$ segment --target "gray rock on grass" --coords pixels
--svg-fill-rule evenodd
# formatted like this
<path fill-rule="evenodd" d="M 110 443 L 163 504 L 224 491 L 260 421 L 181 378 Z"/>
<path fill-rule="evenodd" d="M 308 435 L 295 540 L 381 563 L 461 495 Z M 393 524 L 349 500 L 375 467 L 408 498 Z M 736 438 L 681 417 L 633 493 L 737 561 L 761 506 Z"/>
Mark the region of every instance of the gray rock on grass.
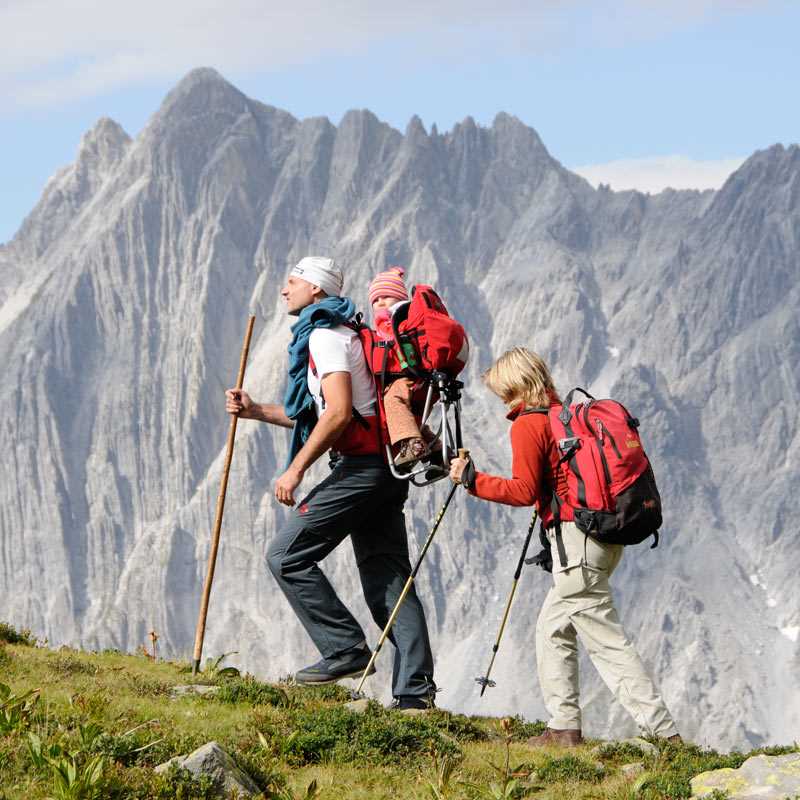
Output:
<path fill-rule="evenodd" d="M 173 699 L 189 696 L 204 696 L 217 694 L 221 687 L 214 685 L 207 685 L 195 684 L 193 685 L 177 685 L 172 687 L 170 691 L 170 697 Z"/>
<path fill-rule="evenodd" d="M 603 742 L 591 748 L 590 754 L 595 757 L 602 757 L 613 751 L 617 745 L 627 745 L 638 750 L 643 755 L 657 756 L 658 752 L 658 748 L 654 745 L 646 740 L 639 737 L 633 737 L 616 742 L 616 741 Z"/>
<path fill-rule="evenodd" d="M 702 773 L 691 779 L 692 798 L 702 798 L 708 796 L 715 790 L 726 792 L 730 800 L 791 800 L 800 795 L 800 753 L 793 753 L 780 756 L 759 755 L 750 758 L 738 769 L 726 768 Z"/>
<path fill-rule="evenodd" d="M 621 744 L 638 748 L 642 753 L 644 755 L 649 755 L 656 756 L 658 753 L 658 749 L 655 745 L 640 737 L 632 737 L 621 741 Z"/>
<path fill-rule="evenodd" d="M 644 764 L 641 762 L 633 762 L 621 766 L 620 770 L 623 776 L 627 779 L 632 779 L 637 777 L 642 774 L 645 770 Z"/>
<path fill-rule="evenodd" d="M 177 756 L 155 768 L 156 773 L 164 773 L 174 765 L 187 770 L 197 777 L 207 775 L 214 779 L 219 789 L 219 797 L 229 797 L 248 798 L 258 796 L 261 792 L 251 777 L 244 772 L 227 752 L 223 750 L 217 742 L 211 741 L 186 756 Z"/>
<path fill-rule="evenodd" d="M 367 698 L 360 698 L 346 703 L 345 708 L 353 713 L 362 714 L 368 710 L 371 701 Z"/>

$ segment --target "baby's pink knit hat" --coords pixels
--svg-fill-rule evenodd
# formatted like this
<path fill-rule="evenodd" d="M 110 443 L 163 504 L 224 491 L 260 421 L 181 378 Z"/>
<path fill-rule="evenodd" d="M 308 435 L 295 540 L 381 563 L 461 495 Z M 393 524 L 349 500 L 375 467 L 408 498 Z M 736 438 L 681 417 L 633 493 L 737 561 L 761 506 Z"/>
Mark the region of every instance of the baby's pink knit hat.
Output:
<path fill-rule="evenodd" d="M 408 293 L 403 278 L 405 271 L 401 266 L 390 266 L 387 271 L 379 273 L 372 281 L 369 288 L 369 303 L 372 304 L 378 297 L 391 297 L 400 300 L 408 300 Z"/>

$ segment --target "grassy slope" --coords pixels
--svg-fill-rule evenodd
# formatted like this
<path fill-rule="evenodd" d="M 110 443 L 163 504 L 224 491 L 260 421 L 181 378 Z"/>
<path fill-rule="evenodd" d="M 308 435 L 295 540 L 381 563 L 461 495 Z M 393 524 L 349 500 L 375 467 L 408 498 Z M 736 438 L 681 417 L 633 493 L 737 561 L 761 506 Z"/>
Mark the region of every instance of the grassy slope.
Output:
<path fill-rule="evenodd" d="M 1 643 L 18 637 L 0 627 L 0 682 L 18 696 L 36 688 L 41 691 L 23 703 L 5 699 L 0 685 L 0 798 L 93 797 L 91 788 L 58 791 L 52 764 L 75 762 L 78 779 L 102 755 L 102 775 L 94 785 L 95 796 L 105 798 L 197 798 L 211 796 L 209 787 L 180 775 L 156 776 L 151 768 L 175 755 L 185 754 L 208 741 L 217 740 L 260 785 L 266 798 L 302 798 L 315 780 L 319 798 L 392 798 L 462 798 L 496 797 L 506 785 L 507 797 L 648 799 L 689 796 L 688 778 L 706 769 L 740 765 L 746 755 L 721 755 L 689 746 L 663 748 L 657 757 L 644 757 L 626 747 L 609 746 L 600 754 L 590 752 L 595 741 L 573 751 L 551 749 L 535 751 L 524 744 L 525 738 L 540 729 L 542 724 L 463 717 L 439 711 L 411 719 L 373 704 L 365 715 L 354 715 L 341 707 L 347 693 L 337 686 L 312 689 L 264 684 L 254 680 L 203 674 L 195 682 L 220 684 L 218 696 L 170 699 L 171 686 L 194 682 L 185 666 L 112 652 L 92 654 L 63 649 L 55 651 L 22 643 Z M 36 759 L 29 746 L 30 734 L 40 737 L 44 748 L 55 745 L 62 749 L 47 763 Z M 618 768 L 634 761 L 644 761 L 647 772 L 627 781 Z M 516 787 L 507 785 L 509 771 L 517 776 Z"/>

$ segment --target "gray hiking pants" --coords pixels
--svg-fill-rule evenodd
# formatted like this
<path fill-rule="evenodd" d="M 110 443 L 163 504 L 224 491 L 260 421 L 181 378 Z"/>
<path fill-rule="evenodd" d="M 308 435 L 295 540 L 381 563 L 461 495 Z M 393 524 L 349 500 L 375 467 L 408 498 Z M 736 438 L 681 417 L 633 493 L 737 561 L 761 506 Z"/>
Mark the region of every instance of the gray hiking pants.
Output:
<path fill-rule="evenodd" d="M 329 476 L 312 490 L 297 506 L 268 548 L 268 565 L 296 614 L 324 658 L 330 658 L 366 640 L 363 629 L 338 597 L 318 564 L 349 535 L 351 540 L 365 598 L 375 623 L 383 630 L 411 571 L 403 507 L 408 493 L 408 482 L 394 479 L 383 461 L 379 456 L 347 456 L 342 458 Z M 433 660 L 423 607 L 412 585 L 396 618 L 389 639 L 395 647 L 392 690 L 394 696 L 425 695 L 433 691 Z"/>
<path fill-rule="evenodd" d="M 537 621 L 536 640 L 538 674 L 546 708 L 551 716 L 547 726 L 556 729 L 581 729 L 578 670 L 578 638 L 582 642 L 601 677 L 620 703 L 631 715 L 644 733 L 666 738 L 678 732 L 670 714 L 647 672 L 635 648 L 625 635 L 612 599 L 609 578 L 622 557 L 623 545 L 604 545 L 585 535 L 570 521 L 562 524 L 562 535 L 568 561 L 566 568 L 561 566 L 552 530 L 548 531 L 553 559 L 553 586 L 547 595 Z"/>

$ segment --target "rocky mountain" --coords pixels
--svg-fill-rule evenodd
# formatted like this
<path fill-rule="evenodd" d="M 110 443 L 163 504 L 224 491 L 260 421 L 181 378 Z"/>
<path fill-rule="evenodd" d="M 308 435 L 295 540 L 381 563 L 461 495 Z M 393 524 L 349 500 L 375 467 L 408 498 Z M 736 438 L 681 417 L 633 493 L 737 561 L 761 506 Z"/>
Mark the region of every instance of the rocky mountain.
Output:
<path fill-rule="evenodd" d="M 85 135 L 74 164 L 55 175 L 14 239 L 0 249 L 0 485 L 0 616 L 57 642 L 134 650 L 154 627 L 165 655 L 189 656 L 228 430 L 222 391 L 234 382 L 248 310 L 258 316 L 245 385 L 260 400 L 281 398 L 289 333 L 278 291 L 290 266 L 306 253 L 333 254 L 347 269 L 346 289 L 363 309 L 371 275 L 389 263 L 405 264 L 413 282 L 433 282 L 472 335 L 464 413 L 467 441 L 480 468 L 504 473 L 510 464 L 506 420 L 478 376 L 510 345 L 524 344 L 544 354 L 563 389 L 579 384 L 624 400 L 643 421 L 643 434 L 665 498 L 666 520 L 660 549 L 631 548 L 613 580 L 624 622 L 659 681 L 683 733 L 698 742 L 724 748 L 800 739 L 800 596 L 795 592 L 800 555 L 790 502 L 799 481 L 797 401 L 800 394 L 800 148 L 776 146 L 756 153 L 717 192 L 666 191 L 655 196 L 593 188 L 554 160 L 534 131 L 504 113 L 485 129 L 469 118 L 445 134 L 413 118 L 402 135 L 367 111 L 349 111 L 337 127 L 324 118 L 300 120 L 245 96 L 212 70 L 201 69 L 181 81 L 135 140 L 107 118 Z M 480 700 L 474 678 L 485 671 L 528 521 L 528 510 L 488 505 L 459 493 L 422 568 L 418 585 L 429 612 L 443 706 L 474 713 L 545 715 L 536 683 L 533 627 L 549 578 L 534 568 L 526 569 L 495 668 L 497 687 Z M 287 454 L 287 434 L 242 421 L 238 436 L 205 647 L 208 656 L 236 650 L 239 665 L 264 677 L 284 676 L 316 655 L 265 567 L 264 549 L 285 512 L 272 500 L 271 483 Z M 587 733 L 600 737 L 631 732 L 632 726 L 586 663 L 583 675 Z M 442 483 L 414 491 L 406 513 L 413 548 L 420 546 L 448 488 Z M 367 625 L 351 553 L 345 545 L 325 563 L 328 574 Z M 386 701 L 389 654 L 370 688 Z"/>

